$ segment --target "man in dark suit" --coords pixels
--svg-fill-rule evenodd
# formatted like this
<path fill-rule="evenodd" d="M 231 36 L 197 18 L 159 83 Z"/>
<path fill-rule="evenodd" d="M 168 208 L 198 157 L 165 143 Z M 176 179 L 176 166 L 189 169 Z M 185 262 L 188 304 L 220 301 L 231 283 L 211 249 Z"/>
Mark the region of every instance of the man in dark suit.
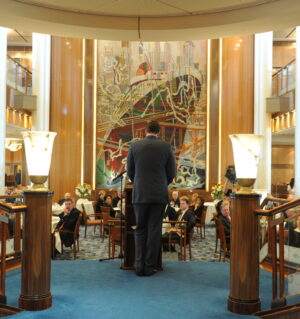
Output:
<path fill-rule="evenodd" d="M 179 214 L 176 220 L 181 221 L 186 221 L 186 240 L 187 244 L 189 241 L 189 236 L 190 232 L 194 226 L 195 224 L 195 216 L 194 212 L 190 209 L 189 208 L 189 201 L 188 197 L 184 196 L 180 198 L 180 207 Z M 163 234 L 162 239 L 164 250 L 167 251 L 168 247 L 169 233 L 167 232 L 167 233 Z M 177 240 L 179 244 L 180 236 L 180 232 L 173 231 L 171 234 L 171 239 L 173 240 Z M 175 231 L 176 229 L 176 224 L 171 226 Z"/>
<path fill-rule="evenodd" d="M 160 127 L 158 121 L 151 121 L 147 126 L 147 134 L 144 139 L 134 142 L 130 147 L 127 159 L 127 173 L 134 185 L 133 194 L 133 203 L 136 219 L 135 242 L 135 266 L 137 275 L 151 275 L 155 273 L 157 265 L 160 247 L 162 222 L 165 207 L 168 202 L 168 186 L 172 181 L 176 174 L 175 158 L 170 144 L 159 139 Z"/>
<path fill-rule="evenodd" d="M 80 214 L 80 212 L 76 207 L 75 209 L 73 199 L 70 198 L 66 199 L 64 203 L 65 205 L 64 212 L 63 212 L 59 215 L 60 219 L 56 229 L 61 230 L 74 231 L 76 224 Z M 68 247 L 72 246 L 73 242 L 73 234 L 63 232 L 59 232 L 60 235 L 62 243 L 67 247 Z"/>

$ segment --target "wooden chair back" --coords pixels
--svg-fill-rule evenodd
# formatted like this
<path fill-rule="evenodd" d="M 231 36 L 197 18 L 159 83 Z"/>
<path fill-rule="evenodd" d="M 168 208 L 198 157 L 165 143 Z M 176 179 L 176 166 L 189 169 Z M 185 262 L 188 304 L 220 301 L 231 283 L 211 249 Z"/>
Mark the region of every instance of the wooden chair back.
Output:
<path fill-rule="evenodd" d="M 213 219 L 214 219 L 216 227 L 216 236 L 220 241 L 220 255 L 219 262 L 221 259 L 221 251 L 223 251 L 224 255 L 223 261 L 225 262 L 226 255 L 227 251 L 227 248 L 226 237 L 223 224 L 222 223 L 219 219 L 219 218 L 215 216 Z"/>
<path fill-rule="evenodd" d="M 83 203 L 81 204 L 82 206 L 82 214 L 81 212 L 82 218 L 82 224 L 85 225 L 87 224 L 88 216 L 87 216 L 85 208 Z"/>
<path fill-rule="evenodd" d="M 208 207 L 207 206 L 203 206 L 201 219 L 200 222 L 201 225 L 205 225 L 207 210 Z"/>
<path fill-rule="evenodd" d="M 80 214 L 77 220 L 74 230 L 73 234 L 74 242 L 79 236 L 79 231 L 80 225 L 82 218 L 82 214 Z"/>

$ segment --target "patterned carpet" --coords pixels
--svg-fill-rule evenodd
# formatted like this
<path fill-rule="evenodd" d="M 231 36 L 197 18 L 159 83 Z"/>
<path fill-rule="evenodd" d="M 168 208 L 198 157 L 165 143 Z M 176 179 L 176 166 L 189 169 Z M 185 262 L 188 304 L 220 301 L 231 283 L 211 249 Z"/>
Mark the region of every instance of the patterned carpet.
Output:
<path fill-rule="evenodd" d="M 94 235 L 94 227 L 88 227 L 87 236 L 88 237 L 84 238 L 84 228 L 85 227 L 81 226 L 80 231 L 80 237 L 79 241 L 80 249 L 77 255 L 77 259 L 82 260 L 97 260 L 101 258 L 108 258 L 108 238 L 106 237 L 103 242 L 99 235 L 99 228 L 97 228 Z M 219 262 L 219 253 L 215 253 L 215 228 L 213 224 L 206 226 L 206 238 L 202 240 L 200 238 L 200 233 L 197 233 L 196 228 L 195 230 L 192 242 L 192 261 Z M 64 248 L 64 252 L 56 257 L 56 259 L 63 260 L 69 260 L 73 259 L 73 253 L 71 248 Z M 178 252 L 163 252 L 163 260 L 178 260 Z M 119 252 L 119 245 L 116 248 L 116 256 Z M 187 261 L 189 261 L 189 254 L 187 248 Z M 179 247 L 180 246 L 176 245 L 176 250 L 179 251 Z M 228 262 L 228 259 L 225 261 Z"/>

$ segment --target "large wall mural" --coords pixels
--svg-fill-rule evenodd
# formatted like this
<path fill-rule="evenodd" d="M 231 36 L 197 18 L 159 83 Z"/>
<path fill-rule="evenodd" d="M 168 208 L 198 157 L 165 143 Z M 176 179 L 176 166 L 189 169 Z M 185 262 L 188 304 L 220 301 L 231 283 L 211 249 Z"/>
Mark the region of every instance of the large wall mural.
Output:
<path fill-rule="evenodd" d="M 154 119 L 161 123 L 161 138 L 171 144 L 176 155 L 177 169 L 177 177 L 170 187 L 201 189 L 205 188 L 206 150 L 206 91 L 207 41 L 169 42 L 145 42 L 98 41 L 97 115 L 97 130 L 96 187 L 111 187 L 111 181 L 114 177 L 125 169 L 127 153 L 132 142 L 145 136 L 145 128 L 148 121 Z"/>

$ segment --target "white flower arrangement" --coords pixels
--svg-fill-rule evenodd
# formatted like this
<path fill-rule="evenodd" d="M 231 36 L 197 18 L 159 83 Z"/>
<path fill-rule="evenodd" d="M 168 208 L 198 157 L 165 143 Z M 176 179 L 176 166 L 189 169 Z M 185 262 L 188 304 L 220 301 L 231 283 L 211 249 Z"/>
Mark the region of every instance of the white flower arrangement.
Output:
<path fill-rule="evenodd" d="M 224 185 L 220 184 L 218 184 L 212 187 L 211 197 L 214 199 L 216 199 L 221 200 L 223 195 Z"/>
<path fill-rule="evenodd" d="M 86 183 L 81 184 L 79 183 L 75 188 L 75 194 L 81 198 L 84 198 L 90 195 L 91 195 L 92 189 L 91 185 Z"/>

